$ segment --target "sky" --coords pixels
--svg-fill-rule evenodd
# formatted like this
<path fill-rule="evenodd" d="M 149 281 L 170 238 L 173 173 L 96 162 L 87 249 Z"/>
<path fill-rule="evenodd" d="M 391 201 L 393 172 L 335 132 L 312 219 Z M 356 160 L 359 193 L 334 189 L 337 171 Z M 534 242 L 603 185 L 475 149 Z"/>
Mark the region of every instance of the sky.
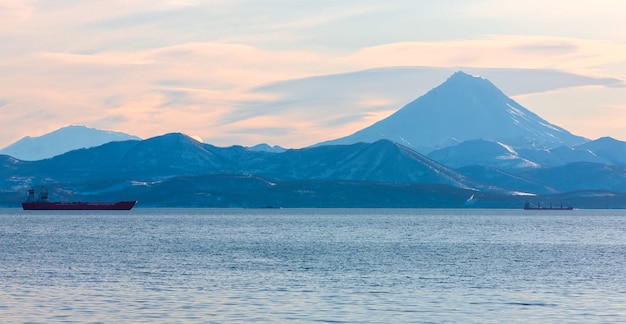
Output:
<path fill-rule="evenodd" d="M 515 100 L 543 118 L 576 134 L 592 139 L 607 136 L 626 141 L 626 0 L 527 0 L 523 1 L 495 0 L 342 0 L 253 0 L 119 0 L 97 1 L 59 0 L 0 0 L 0 121 L 0 149 L 26 136 L 39 136 L 71 124 L 124 132 L 144 138 L 178 131 L 218 146 L 267 144 L 296 148 L 349 135 L 386 117 L 447 79 L 453 72 L 460 70 L 486 77 Z"/>

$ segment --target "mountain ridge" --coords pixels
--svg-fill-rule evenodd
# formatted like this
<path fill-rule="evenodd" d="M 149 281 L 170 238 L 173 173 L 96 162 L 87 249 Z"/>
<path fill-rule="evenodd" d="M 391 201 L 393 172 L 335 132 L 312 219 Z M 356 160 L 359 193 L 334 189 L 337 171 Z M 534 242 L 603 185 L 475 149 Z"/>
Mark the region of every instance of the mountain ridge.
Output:
<path fill-rule="evenodd" d="M 490 207 L 509 208 L 522 205 L 524 199 L 567 194 L 571 197 L 579 197 L 576 206 L 597 206 L 610 202 L 614 208 L 622 208 L 616 197 L 626 196 L 626 169 L 622 167 L 575 163 L 553 168 L 543 168 L 536 171 L 505 172 L 491 167 L 467 167 L 454 169 L 436 162 L 408 147 L 386 140 L 375 142 L 293 149 L 281 153 L 261 152 L 238 146 L 222 148 L 199 142 L 182 133 L 171 133 L 140 141 L 111 142 L 94 148 L 76 150 L 48 159 L 36 161 L 23 161 L 0 154 L 0 206 L 17 206 L 29 186 L 50 186 L 52 199 L 99 200 L 123 196 L 142 200 L 144 207 L 220 207 L 257 207 L 266 205 L 300 207 Z M 584 190 L 594 190 L 593 198 L 577 196 L 589 194 Z M 569 194 L 569 189 L 578 190 L 581 194 Z"/>
<path fill-rule="evenodd" d="M 0 206 L 17 206 L 29 186 L 49 185 L 52 198 L 88 201 L 126 196 L 141 200 L 148 207 L 254 207 L 267 206 L 300 207 L 480 207 L 519 208 L 525 199 L 569 199 L 561 202 L 581 207 L 626 208 L 626 143 L 609 138 L 590 141 L 549 123 L 507 97 L 488 80 L 458 71 L 444 83 L 408 104 L 391 116 L 371 126 L 384 125 L 395 141 L 378 132 L 362 129 L 373 140 L 350 143 L 334 143 L 295 149 L 272 148 L 268 146 L 248 147 L 239 146 L 219 147 L 198 141 L 184 133 L 169 133 L 142 140 L 133 139 L 108 142 L 98 146 L 77 149 L 45 159 L 29 161 L 0 154 Z M 445 146 L 426 155 L 413 146 L 415 138 L 432 147 Z"/>

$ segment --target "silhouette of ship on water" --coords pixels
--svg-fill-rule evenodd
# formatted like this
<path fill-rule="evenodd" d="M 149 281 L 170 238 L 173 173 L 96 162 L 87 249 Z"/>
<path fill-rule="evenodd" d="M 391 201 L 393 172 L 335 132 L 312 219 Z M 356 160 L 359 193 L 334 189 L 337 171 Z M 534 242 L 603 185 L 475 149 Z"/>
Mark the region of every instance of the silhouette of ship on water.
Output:
<path fill-rule="evenodd" d="M 534 205 L 527 201 L 526 201 L 524 206 L 524 210 L 572 210 L 575 208 L 571 206 L 566 206 L 564 207 L 562 203 L 557 207 L 553 207 L 551 202 L 548 207 L 541 206 L 541 204 L 538 204 Z"/>
<path fill-rule="evenodd" d="M 23 210 L 129 210 L 133 208 L 137 201 L 100 202 L 82 202 L 78 201 L 72 202 L 52 202 L 48 200 L 48 192 L 43 186 L 37 197 L 35 195 L 35 190 L 31 187 L 28 191 L 28 195 L 26 201 L 22 202 Z"/>

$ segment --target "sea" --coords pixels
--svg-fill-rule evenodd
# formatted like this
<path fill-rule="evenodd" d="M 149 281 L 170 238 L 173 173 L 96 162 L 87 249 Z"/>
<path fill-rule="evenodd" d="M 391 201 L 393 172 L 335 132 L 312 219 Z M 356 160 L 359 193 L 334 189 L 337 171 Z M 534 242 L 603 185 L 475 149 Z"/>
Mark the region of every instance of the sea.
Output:
<path fill-rule="evenodd" d="M 130 211 L 25 211 L 17 209 L 0 209 L 0 322 L 7 323 L 361 323 L 626 323 L 626 210 L 525 211 L 521 210 L 482 209 L 169 209 L 136 208 Z"/>

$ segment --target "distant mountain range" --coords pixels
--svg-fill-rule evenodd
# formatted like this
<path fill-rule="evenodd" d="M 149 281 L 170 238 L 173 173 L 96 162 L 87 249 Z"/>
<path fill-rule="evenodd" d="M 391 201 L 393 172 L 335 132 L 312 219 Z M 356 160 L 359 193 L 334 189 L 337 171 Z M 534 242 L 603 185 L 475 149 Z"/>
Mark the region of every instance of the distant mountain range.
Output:
<path fill-rule="evenodd" d="M 325 146 L 289 150 L 279 153 L 253 150 L 239 146 L 221 148 L 198 142 L 183 134 L 173 133 L 140 141 L 136 140 L 112 142 L 93 148 L 76 150 L 48 159 L 36 161 L 21 161 L 8 156 L 0 156 L 0 205 L 17 207 L 29 186 L 47 185 L 52 200 L 118 200 L 123 197 L 137 199 L 142 207 L 263 207 L 267 206 L 298 207 L 520 207 L 526 199 L 545 200 L 568 203 L 583 207 L 626 208 L 626 172 L 623 166 L 578 162 L 551 168 L 525 169 L 510 173 L 488 166 L 474 166 L 455 169 L 445 166 L 403 145 L 386 140 L 371 143 Z"/>
<path fill-rule="evenodd" d="M 98 146 L 113 141 L 120 141 L 132 139 L 139 140 L 139 137 L 119 132 L 100 130 L 83 126 L 78 126 L 74 125 L 65 127 L 44 135 L 36 137 L 27 136 L 12 144 L 0 150 L 0 154 L 5 154 L 22 160 L 31 161 L 49 158 L 69 151 L 78 149 Z"/>
<path fill-rule="evenodd" d="M 15 158 L 26 161 L 32 161 L 50 158 L 73 150 L 94 147 L 114 141 L 137 140 L 142 140 L 137 136 L 115 131 L 103 130 L 77 125 L 71 125 L 40 136 L 34 137 L 27 136 L 8 146 L 0 150 L 0 154 L 10 155 Z M 259 144 L 249 148 L 252 150 L 258 151 L 279 152 L 284 152 L 286 149 L 276 145 L 272 146 L 265 144 Z"/>
<path fill-rule="evenodd" d="M 604 137 L 599 139 L 568 147 L 564 146 L 548 149 L 516 149 L 503 143 L 485 140 L 469 140 L 456 145 L 437 150 L 429 153 L 428 157 L 450 167 L 456 168 L 473 165 L 480 165 L 493 167 L 505 170 L 533 169 L 560 166 L 577 162 L 586 162 L 611 165 L 626 166 L 626 142 L 619 141 L 609 137 Z"/>
<path fill-rule="evenodd" d="M 0 206 L 18 207 L 29 187 L 47 186 L 52 200 L 100 200 L 139 199 L 138 207 L 442 207 L 521 208 L 526 200 L 542 203 L 568 204 L 580 208 L 626 208 L 626 143 L 610 138 L 602 138 L 591 141 L 549 123 L 508 98 L 487 80 L 459 72 L 450 77 L 445 83 L 409 104 L 393 115 L 350 136 L 311 147 L 287 150 L 266 145 L 251 147 L 234 146 L 223 148 L 199 142 L 184 134 L 172 133 L 143 140 L 136 139 L 113 141 L 94 147 L 77 149 L 46 159 L 30 161 L 0 154 Z"/>

